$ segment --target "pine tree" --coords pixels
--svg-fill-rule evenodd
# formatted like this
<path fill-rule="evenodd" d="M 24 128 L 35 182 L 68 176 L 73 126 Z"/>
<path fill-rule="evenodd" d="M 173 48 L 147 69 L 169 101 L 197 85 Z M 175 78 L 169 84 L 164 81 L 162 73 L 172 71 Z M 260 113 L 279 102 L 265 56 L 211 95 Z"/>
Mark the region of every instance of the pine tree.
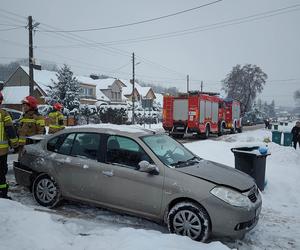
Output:
<path fill-rule="evenodd" d="M 76 78 L 73 76 L 73 72 L 71 70 L 68 66 L 64 64 L 63 67 L 58 70 L 57 77 L 57 82 L 56 82 L 52 80 L 53 84 L 53 86 L 49 86 L 48 95 L 48 101 L 51 105 L 56 102 L 62 103 L 64 107 L 71 111 L 75 109 L 78 109 L 80 105 L 80 96 L 79 98 L 80 85 Z"/>

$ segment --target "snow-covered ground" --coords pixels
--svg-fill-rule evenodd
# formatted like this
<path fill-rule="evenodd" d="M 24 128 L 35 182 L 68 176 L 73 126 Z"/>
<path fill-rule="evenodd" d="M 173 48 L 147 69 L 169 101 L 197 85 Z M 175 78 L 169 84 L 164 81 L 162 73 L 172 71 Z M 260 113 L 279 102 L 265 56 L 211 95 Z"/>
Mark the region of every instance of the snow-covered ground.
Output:
<path fill-rule="evenodd" d="M 9 168 L 8 179 L 11 185 L 10 194 L 15 201 L 0 200 L 0 223 L 2 232 L 0 236 L 0 249 L 76 249 L 184 249 L 227 249 L 227 247 L 241 249 L 300 249 L 300 163 L 300 150 L 295 151 L 293 148 L 280 146 L 269 142 L 268 147 L 271 154 L 267 159 L 267 171 L 266 175 L 268 183 L 263 193 L 263 208 L 260 220 L 256 228 L 247 234 L 243 240 L 235 240 L 223 242 L 217 241 L 207 244 L 195 242 L 186 237 L 168 234 L 164 227 L 143 219 L 111 212 L 90 206 L 74 203 L 67 203 L 54 210 L 45 209 L 37 205 L 33 200 L 31 194 L 20 186 L 16 186 L 12 170 L 12 161 L 16 159 L 16 155 L 9 155 Z M 191 150 L 201 157 L 234 167 L 234 157 L 230 148 L 242 145 L 262 145 L 264 139 L 271 136 L 270 131 L 261 129 L 240 134 L 223 136 L 219 139 L 194 141 L 184 144 Z M 154 129 L 159 130 L 161 125 L 157 125 Z"/>

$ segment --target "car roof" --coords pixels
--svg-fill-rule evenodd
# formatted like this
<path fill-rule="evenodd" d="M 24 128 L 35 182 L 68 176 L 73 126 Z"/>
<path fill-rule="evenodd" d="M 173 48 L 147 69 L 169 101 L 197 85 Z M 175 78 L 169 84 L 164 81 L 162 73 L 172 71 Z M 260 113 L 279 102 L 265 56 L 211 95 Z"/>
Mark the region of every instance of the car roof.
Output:
<path fill-rule="evenodd" d="M 21 111 L 9 108 L 7 108 L 3 107 L 2 109 L 7 111 L 10 112 L 15 112 L 21 114 L 23 113 Z"/>
<path fill-rule="evenodd" d="M 156 134 L 155 130 L 145 129 L 137 126 L 131 125 L 125 125 L 105 124 L 92 124 L 88 125 L 82 125 L 78 126 L 68 127 L 64 130 L 62 131 L 67 132 L 93 132 L 110 134 L 115 135 L 120 135 L 133 137 L 137 137 Z"/>
<path fill-rule="evenodd" d="M 15 109 L 5 108 L 1 108 L 4 110 L 8 112 L 12 112 L 17 113 L 21 115 L 23 114 L 23 112 Z"/>

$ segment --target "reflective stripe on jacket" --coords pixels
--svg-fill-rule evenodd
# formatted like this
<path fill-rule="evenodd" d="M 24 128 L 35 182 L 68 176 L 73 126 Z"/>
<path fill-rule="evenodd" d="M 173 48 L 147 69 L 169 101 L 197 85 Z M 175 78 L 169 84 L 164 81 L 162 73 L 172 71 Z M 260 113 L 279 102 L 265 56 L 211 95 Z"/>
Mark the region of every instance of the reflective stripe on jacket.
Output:
<path fill-rule="evenodd" d="M 13 125 L 11 116 L 4 110 L 2 109 L 0 109 L 0 155 L 4 155 L 8 153 L 8 151 L 9 145 L 14 148 L 16 148 L 18 145 L 18 138 L 15 129 Z"/>
<path fill-rule="evenodd" d="M 19 138 L 19 144 L 22 145 L 26 144 L 26 139 L 31 136 L 39 134 L 44 134 L 45 132 L 45 122 L 44 118 L 37 113 L 37 111 L 27 111 L 29 112 L 25 112 L 20 120 L 20 125 L 18 130 Z"/>
<path fill-rule="evenodd" d="M 49 134 L 52 134 L 61 130 L 65 128 L 64 123 L 64 117 L 62 113 L 58 111 L 52 111 L 54 112 L 50 112 L 48 116 L 49 118 Z"/>

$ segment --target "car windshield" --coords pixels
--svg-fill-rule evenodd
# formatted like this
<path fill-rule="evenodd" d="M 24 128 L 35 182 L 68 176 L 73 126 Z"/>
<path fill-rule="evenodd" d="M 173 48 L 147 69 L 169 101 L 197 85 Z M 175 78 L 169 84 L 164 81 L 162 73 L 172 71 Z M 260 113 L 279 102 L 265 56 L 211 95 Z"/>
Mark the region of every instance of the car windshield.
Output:
<path fill-rule="evenodd" d="M 145 136 L 141 137 L 141 138 L 145 143 L 154 153 L 164 164 L 170 167 L 176 167 L 176 168 L 189 166 L 195 164 L 199 162 L 200 158 L 194 155 L 183 146 L 175 140 L 170 137 L 166 135 L 153 135 L 149 136 Z"/>

